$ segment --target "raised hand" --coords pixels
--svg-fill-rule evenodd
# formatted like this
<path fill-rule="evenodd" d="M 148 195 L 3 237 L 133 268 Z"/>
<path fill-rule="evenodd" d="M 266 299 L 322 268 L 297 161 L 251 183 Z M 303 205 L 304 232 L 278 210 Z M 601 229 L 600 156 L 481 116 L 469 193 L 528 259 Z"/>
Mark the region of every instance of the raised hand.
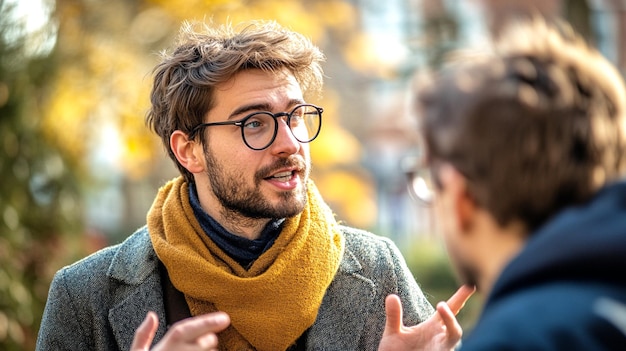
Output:
<path fill-rule="evenodd" d="M 217 350 L 218 342 L 217 333 L 225 329 L 230 323 L 229 317 L 226 313 L 220 312 L 216 312 L 185 319 L 173 325 L 166 334 L 152 350 L 159 351 L 173 350 L 178 351 L 207 350 Z M 130 351 L 148 351 L 158 327 L 158 318 L 154 312 L 148 312 L 146 318 L 136 331 Z"/>
<path fill-rule="evenodd" d="M 462 337 L 462 329 L 456 319 L 456 315 L 475 291 L 474 287 L 463 285 L 457 291 L 447 302 L 441 302 L 437 304 L 435 313 L 425 321 L 415 326 L 407 327 L 403 325 L 402 318 L 403 313 L 400 298 L 396 295 L 389 295 L 386 299 L 386 313 L 387 317 L 385 329 L 382 339 L 379 345 L 379 351 L 406 351 L 411 350 L 446 351 L 453 350 Z"/>

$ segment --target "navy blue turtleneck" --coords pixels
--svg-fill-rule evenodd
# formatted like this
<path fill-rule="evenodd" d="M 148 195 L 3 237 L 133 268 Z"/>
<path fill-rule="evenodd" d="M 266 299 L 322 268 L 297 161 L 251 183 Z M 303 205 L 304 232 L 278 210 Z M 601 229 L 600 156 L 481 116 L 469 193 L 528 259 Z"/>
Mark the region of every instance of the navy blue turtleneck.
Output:
<path fill-rule="evenodd" d="M 271 220 L 262 231 L 258 239 L 252 240 L 235 235 L 229 232 L 213 218 L 204 211 L 201 206 L 199 201 L 195 184 L 189 184 L 189 193 L 190 203 L 193 210 L 194 214 L 203 230 L 216 245 L 244 268 L 248 269 L 259 256 L 272 246 L 275 240 L 281 232 L 284 218 Z"/>

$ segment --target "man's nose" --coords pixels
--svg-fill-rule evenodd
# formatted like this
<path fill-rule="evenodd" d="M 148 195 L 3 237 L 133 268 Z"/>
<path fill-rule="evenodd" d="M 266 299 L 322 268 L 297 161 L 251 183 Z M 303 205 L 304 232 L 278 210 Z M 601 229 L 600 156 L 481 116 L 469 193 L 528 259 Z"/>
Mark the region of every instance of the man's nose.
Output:
<path fill-rule="evenodd" d="M 272 153 L 279 154 L 286 154 L 291 155 L 297 153 L 301 147 L 301 143 L 296 139 L 289 126 L 287 122 L 289 120 L 286 118 L 277 118 L 278 128 L 276 137 L 274 141 L 270 147 L 272 149 Z"/>

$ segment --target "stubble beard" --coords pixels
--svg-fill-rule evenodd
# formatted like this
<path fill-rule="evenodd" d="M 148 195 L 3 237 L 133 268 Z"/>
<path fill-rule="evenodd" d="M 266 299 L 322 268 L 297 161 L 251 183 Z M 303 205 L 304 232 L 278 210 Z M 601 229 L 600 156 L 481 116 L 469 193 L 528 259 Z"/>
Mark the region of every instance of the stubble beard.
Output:
<path fill-rule="evenodd" d="M 277 219 L 291 217 L 297 215 L 304 209 L 307 199 L 307 182 L 310 170 L 310 166 L 298 157 L 280 158 L 274 163 L 257 171 L 254 177 L 254 184 L 251 188 L 240 174 L 230 174 L 225 171 L 209 151 L 205 149 L 205 157 L 207 168 L 206 172 L 214 194 L 221 204 L 223 209 L 222 214 L 226 219 L 235 220 L 249 219 L 253 220 L 264 219 Z M 274 205 L 262 194 L 260 187 L 262 180 L 274 171 L 286 167 L 296 167 L 303 176 L 303 186 L 294 190 L 277 193 L 281 201 Z"/>
<path fill-rule="evenodd" d="M 453 249 L 448 246 L 448 252 L 453 265 L 456 271 L 457 276 L 462 283 L 467 284 L 473 286 L 477 286 L 478 282 L 479 275 L 478 271 L 473 264 L 464 260 L 460 254 Z"/>
<path fill-rule="evenodd" d="M 478 275 L 476 270 L 472 267 L 468 265 L 464 265 L 466 266 L 460 266 L 458 269 L 460 278 L 462 282 L 468 285 L 474 286 L 478 286 Z"/>

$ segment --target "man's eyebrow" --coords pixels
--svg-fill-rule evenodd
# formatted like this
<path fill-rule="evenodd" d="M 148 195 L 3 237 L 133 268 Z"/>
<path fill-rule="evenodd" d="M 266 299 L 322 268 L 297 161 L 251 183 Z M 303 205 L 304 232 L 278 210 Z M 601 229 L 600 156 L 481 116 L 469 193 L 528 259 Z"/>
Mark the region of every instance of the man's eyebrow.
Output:
<path fill-rule="evenodd" d="M 263 111 L 270 111 L 271 107 L 269 104 L 265 103 L 256 103 L 254 104 L 244 105 L 239 107 L 236 109 L 229 115 L 228 119 L 235 117 L 248 112 Z"/>
<path fill-rule="evenodd" d="M 228 119 L 235 117 L 248 112 L 265 111 L 271 112 L 273 108 L 269 103 L 252 103 L 254 104 L 244 105 L 236 109 L 229 115 Z M 288 109 L 296 105 L 306 103 L 301 99 L 291 99 L 288 103 Z M 285 112 L 291 112 L 289 111 L 282 111 Z"/>

